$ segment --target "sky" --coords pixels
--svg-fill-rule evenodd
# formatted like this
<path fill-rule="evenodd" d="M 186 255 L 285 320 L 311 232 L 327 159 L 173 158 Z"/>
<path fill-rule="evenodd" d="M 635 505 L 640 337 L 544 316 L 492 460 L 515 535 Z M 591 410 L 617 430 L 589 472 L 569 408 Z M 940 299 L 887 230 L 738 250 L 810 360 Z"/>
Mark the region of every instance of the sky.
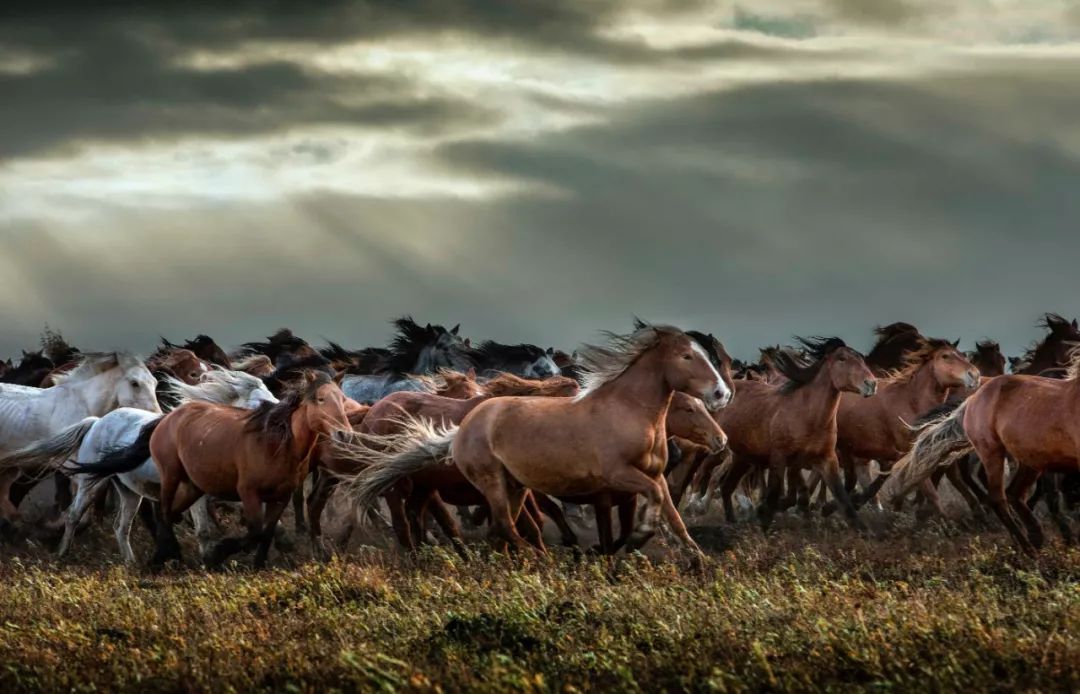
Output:
<path fill-rule="evenodd" d="M 1076 278 L 1080 244 L 1080 3 L 1069 0 L 594 0 L 287 2 L 42 3 L 8 0 L 0 10 L 0 355 L 32 347 L 46 322 L 80 347 L 150 349 L 160 334 L 178 340 L 207 332 L 225 346 L 254 340 L 284 325 L 315 342 L 325 337 L 356 347 L 386 343 L 395 316 L 453 325 L 475 338 L 573 347 L 607 329 L 628 330 L 633 316 L 713 332 L 739 357 L 797 334 L 839 335 L 865 351 L 874 325 L 902 320 L 949 339 L 997 338 L 1012 355 L 1040 333 L 1034 324 L 1043 311 L 1080 314 Z"/>

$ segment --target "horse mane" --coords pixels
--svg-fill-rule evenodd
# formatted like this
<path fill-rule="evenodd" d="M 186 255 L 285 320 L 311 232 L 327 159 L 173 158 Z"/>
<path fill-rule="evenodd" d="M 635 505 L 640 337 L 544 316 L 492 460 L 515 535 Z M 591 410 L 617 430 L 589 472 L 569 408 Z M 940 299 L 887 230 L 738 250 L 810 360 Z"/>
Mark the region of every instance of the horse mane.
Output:
<path fill-rule="evenodd" d="M 264 368 L 274 369 L 273 362 L 266 355 L 259 353 L 252 353 L 234 362 L 233 366 L 235 370 L 246 371 L 254 370 L 257 366 Z"/>
<path fill-rule="evenodd" d="M 241 352 L 254 352 L 262 354 L 266 354 L 276 349 L 302 347 L 308 345 L 306 341 L 298 337 L 288 328 L 280 328 L 272 335 L 267 337 L 266 341 L 262 342 L 253 342 L 243 343 L 241 346 Z"/>
<path fill-rule="evenodd" d="M 266 444 L 274 446 L 275 452 L 279 452 L 291 444 L 294 437 L 291 424 L 292 416 L 304 402 L 313 398 L 318 389 L 333 381 L 324 373 L 316 372 L 313 379 L 302 386 L 287 389 L 277 403 L 262 403 L 245 416 L 244 431 L 259 436 Z"/>
<path fill-rule="evenodd" d="M 1072 348 L 1069 354 L 1069 360 L 1066 371 L 1066 380 L 1077 380 L 1080 376 L 1080 345 Z"/>
<path fill-rule="evenodd" d="M 914 325 L 904 322 L 896 322 L 883 326 L 879 325 L 874 328 L 874 334 L 878 336 L 878 339 L 874 346 L 876 347 L 901 335 L 912 333 L 918 333 L 918 329 Z"/>
<path fill-rule="evenodd" d="M 508 372 L 499 372 L 484 383 L 484 389 L 491 397 L 525 396 L 563 396 L 574 395 L 580 392 L 576 381 L 572 378 L 557 376 L 541 380 L 527 379 Z"/>
<path fill-rule="evenodd" d="M 608 331 L 603 333 L 607 338 L 608 344 L 604 346 L 585 344 L 578 352 L 578 360 L 583 370 L 582 377 L 583 386 L 576 399 L 582 399 L 604 385 L 616 379 L 644 353 L 655 346 L 664 334 L 679 334 L 683 332 L 673 326 L 641 324 L 645 327 L 636 327 L 635 331 L 629 334 L 620 334 Z"/>
<path fill-rule="evenodd" d="M 1014 360 L 1010 358 L 1010 365 L 1014 373 L 1021 371 L 1032 365 L 1039 350 L 1049 344 L 1051 339 L 1055 337 L 1065 339 L 1077 337 L 1077 329 L 1074 323 L 1055 313 L 1046 313 L 1035 325 L 1045 329 L 1049 332 L 1040 340 L 1033 341 L 1020 357 Z"/>
<path fill-rule="evenodd" d="M 429 324 L 421 327 L 408 315 L 392 321 L 397 331 L 377 372 L 404 375 L 414 369 L 423 349 L 437 342 L 440 337 L 448 332 L 444 326 Z"/>
<path fill-rule="evenodd" d="M 129 368 L 143 364 L 138 358 L 127 352 L 117 351 L 115 352 L 95 352 L 82 354 L 76 367 L 65 373 L 57 373 L 53 375 L 53 381 L 56 386 L 66 383 L 76 382 L 88 379 L 117 367 Z"/>
<path fill-rule="evenodd" d="M 904 355 L 902 367 L 884 379 L 894 383 L 904 383 L 909 382 L 924 364 L 940 349 L 947 347 L 956 348 L 955 344 L 947 340 L 938 338 L 927 338 L 923 337 L 920 341 L 917 349 L 908 352 Z"/>
<path fill-rule="evenodd" d="M 791 348 L 778 349 L 772 356 L 774 367 L 789 380 L 780 387 L 781 393 L 791 393 L 814 380 L 828 357 L 835 350 L 846 347 L 846 343 L 838 337 L 827 337 L 816 336 L 805 338 L 796 336 L 795 340 L 802 346 L 802 354 Z"/>
<path fill-rule="evenodd" d="M 59 366 L 67 363 L 75 359 L 81 354 L 80 350 L 70 345 L 65 339 L 59 331 L 55 331 L 46 324 L 40 338 L 40 342 L 42 347 L 42 354 L 48 358 L 55 364 Z"/>
<path fill-rule="evenodd" d="M 199 384 L 189 385 L 171 376 L 165 376 L 164 385 L 178 399 L 178 406 L 189 401 L 203 401 L 220 404 L 228 404 L 243 393 L 247 393 L 265 387 L 260 378 L 243 372 L 217 368 L 203 375 Z"/>
<path fill-rule="evenodd" d="M 547 353 L 545 349 L 536 345 L 524 343 L 516 344 L 505 344 L 496 342 L 492 340 L 485 340 L 478 347 L 467 350 L 477 363 L 507 363 L 533 361 L 543 358 Z"/>
<path fill-rule="evenodd" d="M 730 357 L 719 340 L 710 334 L 706 334 L 696 330 L 688 330 L 684 332 L 700 345 L 705 351 L 710 361 L 719 373 L 723 367 L 725 356 L 730 361 Z"/>

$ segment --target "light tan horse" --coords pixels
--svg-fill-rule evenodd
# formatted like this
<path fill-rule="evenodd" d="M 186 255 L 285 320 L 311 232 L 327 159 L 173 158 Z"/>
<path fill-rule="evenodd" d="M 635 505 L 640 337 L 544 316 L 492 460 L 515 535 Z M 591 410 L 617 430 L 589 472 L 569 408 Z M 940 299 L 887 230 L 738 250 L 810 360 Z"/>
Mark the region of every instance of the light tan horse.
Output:
<path fill-rule="evenodd" d="M 732 395 L 703 348 L 680 329 L 667 326 L 647 326 L 627 335 L 611 335 L 609 347 L 586 346 L 578 355 L 588 371 L 583 391 L 574 399 L 534 397 L 489 399 L 471 411 L 459 426 L 439 432 L 417 428 L 412 437 L 400 437 L 383 451 L 372 451 L 366 456 L 373 466 L 363 473 L 355 490 L 361 504 L 371 504 L 399 478 L 452 459 L 469 481 L 483 493 L 491 513 L 490 537 L 497 546 L 521 549 L 531 547 L 514 526 L 530 489 L 555 497 L 582 497 L 606 492 L 644 495 L 647 511 L 627 542 L 627 549 L 638 549 L 653 536 L 663 515 L 684 547 L 697 562 L 702 556 L 673 504 L 664 477 L 667 460 L 666 416 L 672 396 L 677 390 L 702 399 L 712 410 L 726 405 Z"/>

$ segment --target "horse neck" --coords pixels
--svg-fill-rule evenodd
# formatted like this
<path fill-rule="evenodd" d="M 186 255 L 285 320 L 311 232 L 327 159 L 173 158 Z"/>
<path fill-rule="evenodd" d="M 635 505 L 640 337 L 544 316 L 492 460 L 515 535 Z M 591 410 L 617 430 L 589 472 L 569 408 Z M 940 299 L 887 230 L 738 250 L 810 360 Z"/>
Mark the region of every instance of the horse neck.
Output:
<path fill-rule="evenodd" d="M 117 382 L 125 376 L 120 369 L 111 369 L 86 379 L 73 382 L 67 381 L 54 388 L 78 400 L 86 410 L 86 416 L 102 416 L 115 409 L 119 406 L 116 390 Z"/>
<path fill-rule="evenodd" d="M 430 345 L 422 348 L 418 355 L 413 372 L 420 375 L 434 373 L 438 366 L 434 357 L 436 348 Z"/>
<path fill-rule="evenodd" d="M 1018 373 L 1030 375 L 1036 375 L 1046 370 L 1063 366 L 1055 356 L 1059 342 L 1056 338 L 1050 337 L 1042 344 L 1037 347 L 1028 366 L 1027 366 Z"/>
<path fill-rule="evenodd" d="M 835 425 L 842 392 L 834 386 L 829 369 L 822 367 L 810 382 L 800 387 L 786 397 L 797 406 L 789 409 L 796 412 L 801 412 L 802 416 L 806 417 L 815 428 L 821 429 Z"/>
<path fill-rule="evenodd" d="M 911 377 L 902 382 L 891 384 L 883 390 L 893 414 L 908 421 L 944 403 L 948 395 L 948 388 L 941 386 L 934 377 L 932 363 L 928 361 L 921 366 Z"/>
<path fill-rule="evenodd" d="M 591 397 L 598 399 L 608 398 L 632 405 L 646 413 L 649 418 L 663 426 L 674 389 L 667 383 L 660 365 L 659 350 L 651 350 L 641 356 L 621 374 L 608 383 L 600 387 Z"/>
<path fill-rule="evenodd" d="M 296 409 L 290 419 L 290 425 L 292 432 L 292 439 L 289 454 L 292 462 L 301 463 L 307 461 L 317 439 L 317 434 L 308 424 L 303 405 Z"/>

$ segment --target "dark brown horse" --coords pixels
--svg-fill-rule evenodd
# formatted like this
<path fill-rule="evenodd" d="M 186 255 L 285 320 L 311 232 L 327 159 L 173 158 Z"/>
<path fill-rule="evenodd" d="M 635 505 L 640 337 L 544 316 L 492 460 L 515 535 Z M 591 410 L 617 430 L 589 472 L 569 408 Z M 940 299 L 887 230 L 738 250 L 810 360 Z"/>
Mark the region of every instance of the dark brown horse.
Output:
<path fill-rule="evenodd" d="M 868 353 L 865 360 L 869 368 L 878 376 L 884 376 L 895 370 L 903 368 L 905 355 L 918 349 L 920 345 L 926 338 L 919 333 L 916 327 L 908 323 L 897 322 L 884 326 L 878 326 L 874 331 L 878 338 L 877 341 Z"/>
<path fill-rule="evenodd" d="M 199 334 L 194 339 L 186 340 L 183 345 L 174 345 L 165 338 L 161 337 L 161 342 L 164 347 L 187 349 L 194 353 L 198 358 L 207 363 L 216 365 L 228 369 L 233 369 L 231 361 L 225 351 L 211 338 L 204 334 Z"/>
<path fill-rule="evenodd" d="M 837 413 L 842 393 L 853 393 L 868 399 L 876 390 L 876 380 L 860 355 L 838 338 L 799 339 L 807 354 L 807 359 L 789 349 L 775 353 L 775 365 L 788 380 L 781 387 L 754 380 L 736 381 L 736 396 L 731 406 L 717 415 L 717 420 L 728 436 L 732 458 L 731 467 L 722 484 L 722 498 L 727 519 L 734 520 L 731 495 L 744 475 L 753 468 L 769 468 L 768 491 L 757 512 L 766 529 L 779 508 L 784 479 L 790 469 L 796 471 L 788 481 L 802 487 L 800 468 L 819 469 L 836 498 L 841 500 L 853 526 L 861 525 L 844 489 L 836 452 Z M 808 509 L 809 496 L 805 488 L 796 488 L 801 509 Z"/>

